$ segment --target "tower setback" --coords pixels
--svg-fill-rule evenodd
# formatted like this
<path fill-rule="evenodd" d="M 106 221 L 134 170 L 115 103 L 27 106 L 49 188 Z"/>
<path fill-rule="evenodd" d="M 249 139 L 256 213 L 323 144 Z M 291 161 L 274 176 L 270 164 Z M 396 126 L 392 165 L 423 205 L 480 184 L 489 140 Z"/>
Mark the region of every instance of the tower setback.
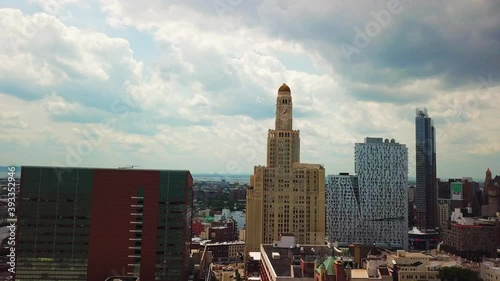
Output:
<path fill-rule="evenodd" d="M 285 233 L 294 235 L 298 244 L 323 244 L 325 236 L 325 171 L 323 166 L 319 164 L 308 164 L 300 163 L 300 132 L 293 129 L 293 113 L 291 89 L 284 83 L 278 90 L 276 102 L 275 129 L 268 130 L 267 153 L 267 166 L 256 166 L 250 180 L 250 186 L 247 193 L 246 240 L 247 251 L 258 251 L 260 244 L 270 244 L 279 239 L 279 235 Z"/>

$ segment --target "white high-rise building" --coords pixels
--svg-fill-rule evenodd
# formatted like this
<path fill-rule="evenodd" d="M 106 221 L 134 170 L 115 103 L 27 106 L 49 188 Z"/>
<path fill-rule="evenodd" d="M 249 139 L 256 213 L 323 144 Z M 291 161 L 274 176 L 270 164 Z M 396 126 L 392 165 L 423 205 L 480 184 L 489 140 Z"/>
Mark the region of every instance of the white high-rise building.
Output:
<path fill-rule="evenodd" d="M 408 205 L 407 201 L 408 169 L 408 154 L 407 147 L 392 140 L 377 138 L 366 138 L 364 143 L 355 143 L 355 170 L 357 177 L 344 174 L 336 176 L 329 176 L 327 192 L 327 233 L 329 242 L 373 244 L 383 244 L 390 247 L 408 248 Z"/>
<path fill-rule="evenodd" d="M 366 138 L 364 143 L 355 143 L 355 171 L 358 175 L 358 181 L 360 193 L 360 207 L 362 219 L 365 223 L 365 241 L 370 243 L 389 243 L 391 246 L 396 245 L 407 249 L 408 245 L 408 202 L 407 198 L 408 178 L 408 148 L 403 144 L 396 143 L 393 138 L 392 140 L 377 138 Z"/>
<path fill-rule="evenodd" d="M 359 190 L 356 176 L 350 175 L 347 173 L 342 173 L 339 175 L 328 175 L 328 185 L 326 191 L 326 200 L 327 204 L 326 209 L 327 217 L 327 238 L 329 242 L 338 242 L 340 246 L 346 246 L 351 243 L 358 242 L 360 234 L 359 228 L 362 227 L 361 218 L 359 194 Z"/>

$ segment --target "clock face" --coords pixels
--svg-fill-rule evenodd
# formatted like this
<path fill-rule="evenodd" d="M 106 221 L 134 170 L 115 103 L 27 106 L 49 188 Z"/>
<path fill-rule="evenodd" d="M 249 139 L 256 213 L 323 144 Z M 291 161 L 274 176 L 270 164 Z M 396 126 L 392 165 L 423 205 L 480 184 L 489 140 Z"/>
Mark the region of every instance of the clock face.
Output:
<path fill-rule="evenodd" d="M 283 108 L 282 111 L 282 115 L 285 115 L 283 116 L 288 115 L 288 111 L 289 113 L 288 108 Z"/>

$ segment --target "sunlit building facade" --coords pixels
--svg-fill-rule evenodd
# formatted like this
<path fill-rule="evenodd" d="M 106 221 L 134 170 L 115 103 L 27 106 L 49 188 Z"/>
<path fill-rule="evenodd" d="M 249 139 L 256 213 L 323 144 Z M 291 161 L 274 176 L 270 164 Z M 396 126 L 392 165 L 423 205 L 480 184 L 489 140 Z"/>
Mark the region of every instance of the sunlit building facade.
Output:
<path fill-rule="evenodd" d="M 277 92 L 275 129 L 268 131 L 267 166 L 256 166 L 250 181 L 250 186 L 247 192 L 247 208 L 245 236 L 247 251 L 259 251 L 261 244 L 271 244 L 279 239 L 279 235 L 285 233 L 293 234 L 297 242 L 301 244 L 319 244 L 324 243 L 325 233 L 325 171 L 323 166 L 319 164 L 308 164 L 300 163 L 300 131 L 292 129 L 292 98 L 290 88 L 284 83 Z"/>

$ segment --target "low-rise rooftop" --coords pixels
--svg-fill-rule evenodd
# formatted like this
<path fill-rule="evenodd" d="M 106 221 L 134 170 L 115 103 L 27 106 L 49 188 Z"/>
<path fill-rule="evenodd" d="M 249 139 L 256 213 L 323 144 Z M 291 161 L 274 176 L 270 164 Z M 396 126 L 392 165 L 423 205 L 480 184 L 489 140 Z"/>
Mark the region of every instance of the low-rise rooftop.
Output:
<path fill-rule="evenodd" d="M 351 280 L 356 279 L 367 279 L 369 278 L 368 273 L 366 269 L 352 269 L 351 272 Z"/>
<path fill-rule="evenodd" d="M 262 248 L 270 263 L 276 276 L 281 277 L 313 277 L 314 273 L 311 271 L 309 276 L 304 276 L 303 272 L 300 266 L 301 262 L 310 263 L 314 263 L 317 257 L 322 257 L 325 259 L 332 254 L 332 249 L 325 245 L 301 245 L 300 247 L 282 248 L 278 248 L 271 245 L 262 245 Z M 273 253 L 275 253 L 273 259 Z"/>

